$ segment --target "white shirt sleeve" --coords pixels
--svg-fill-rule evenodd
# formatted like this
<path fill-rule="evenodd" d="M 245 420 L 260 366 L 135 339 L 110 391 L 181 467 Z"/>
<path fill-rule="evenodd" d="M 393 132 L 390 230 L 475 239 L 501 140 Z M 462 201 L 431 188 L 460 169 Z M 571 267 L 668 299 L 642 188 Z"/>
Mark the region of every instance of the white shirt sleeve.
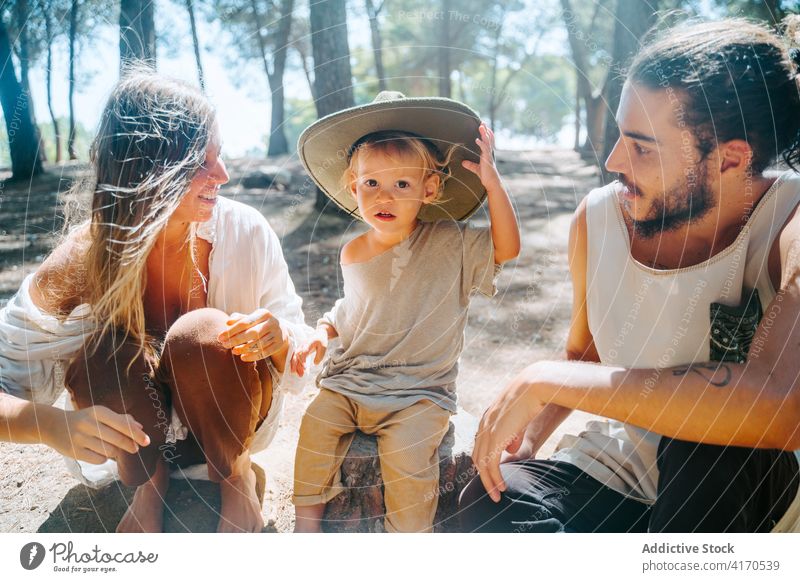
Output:
<path fill-rule="evenodd" d="M 282 375 L 273 370 L 273 376 L 279 379 L 279 388 L 294 393 L 300 393 L 308 382 L 308 375 L 301 378 L 290 372 L 289 362 L 298 344 L 304 343 L 313 332 L 312 328 L 306 325 L 302 309 L 302 300 L 297 293 L 288 271 L 288 267 L 283 255 L 279 239 L 274 231 L 264 218 L 263 228 L 258 231 L 256 236 L 260 238 L 254 248 L 262 249 L 263 260 L 258 263 L 258 276 L 256 280 L 260 286 L 258 303 L 260 307 L 266 308 L 284 324 L 290 337 L 290 342 L 286 365 Z"/>

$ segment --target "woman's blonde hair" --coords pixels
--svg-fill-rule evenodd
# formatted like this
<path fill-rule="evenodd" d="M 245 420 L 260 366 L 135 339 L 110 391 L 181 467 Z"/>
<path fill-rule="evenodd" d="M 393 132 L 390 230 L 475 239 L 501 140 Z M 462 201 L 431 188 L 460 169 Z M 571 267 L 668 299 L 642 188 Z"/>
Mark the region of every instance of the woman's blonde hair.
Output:
<path fill-rule="evenodd" d="M 385 130 L 368 134 L 362 137 L 353 144 L 348 153 L 348 167 L 342 177 L 343 186 L 348 189 L 356 174 L 358 165 L 358 157 L 363 153 L 371 153 L 378 152 L 398 156 L 413 156 L 420 160 L 420 167 L 423 171 L 425 180 L 432 175 L 439 175 L 438 188 L 433 202 L 441 202 L 441 196 L 444 190 L 445 183 L 450 176 L 449 166 L 456 148 L 457 144 L 450 145 L 444 153 L 432 141 L 413 133 L 396 130 Z"/>
<path fill-rule="evenodd" d="M 93 190 L 89 236 L 86 252 L 84 298 L 92 307 L 92 316 L 101 327 L 102 335 L 110 331 L 120 331 L 140 345 L 140 353 L 148 346 L 143 299 L 146 284 L 146 261 L 156 239 L 179 204 L 196 172 L 204 162 L 215 113 L 207 98 L 196 88 L 186 83 L 161 76 L 140 64 L 129 68 L 114 89 L 103 112 L 99 129 L 90 150 Z M 188 239 L 192 263 L 195 232 L 193 224 Z"/>

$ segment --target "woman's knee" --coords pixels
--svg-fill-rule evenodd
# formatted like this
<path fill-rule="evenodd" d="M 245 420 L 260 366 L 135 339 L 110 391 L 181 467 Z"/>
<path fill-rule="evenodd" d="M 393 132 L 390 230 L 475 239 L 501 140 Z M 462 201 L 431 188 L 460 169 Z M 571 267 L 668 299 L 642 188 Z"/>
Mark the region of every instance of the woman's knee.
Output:
<path fill-rule="evenodd" d="M 218 335 L 226 326 L 228 315 L 219 310 L 206 308 L 189 312 L 177 320 L 167 333 L 159 374 L 163 381 L 170 386 L 174 406 L 178 416 L 198 440 L 209 465 L 209 475 L 214 480 L 226 479 L 231 473 L 232 464 L 249 446 L 259 422 L 265 418 L 272 399 L 272 382 L 266 365 L 243 361 L 218 341 Z"/>
<path fill-rule="evenodd" d="M 168 347 L 186 349 L 195 348 L 213 350 L 225 350 L 218 340 L 218 335 L 226 326 L 228 315 L 223 311 L 213 308 L 203 308 L 188 312 L 177 319 L 167 332 L 165 339 L 165 352 Z"/>
<path fill-rule="evenodd" d="M 197 380 L 201 377 L 207 382 L 210 376 L 215 376 L 217 370 L 223 370 L 228 374 L 238 367 L 236 357 L 218 341 L 218 335 L 226 326 L 228 315 L 219 310 L 211 308 L 203 308 L 184 314 L 171 326 L 166 335 L 160 366 L 162 380 L 174 384 L 173 388 L 178 390 L 191 388 L 197 385 Z"/>

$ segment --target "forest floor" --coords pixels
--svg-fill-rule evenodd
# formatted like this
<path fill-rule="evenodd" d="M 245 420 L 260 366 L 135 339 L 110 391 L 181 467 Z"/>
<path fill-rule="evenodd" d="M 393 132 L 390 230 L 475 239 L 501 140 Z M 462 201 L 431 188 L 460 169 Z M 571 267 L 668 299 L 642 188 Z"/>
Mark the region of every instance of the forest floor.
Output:
<path fill-rule="evenodd" d="M 508 381 L 526 365 L 540 359 L 561 359 L 568 329 L 572 297 L 566 251 L 570 218 L 579 201 L 599 183 L 595 168 L 582 162 L 574 152 L 552 148 L 526 152 L 498 152 L 498 166 L 512 196 L 521 222 L 523 249 L 520 258 L 505 266 L 499 278 L 498 295 L 492 299 L 477 295 L 472 302 L 458 382 L 459 406 L 478 417 Z M 305 176 L 295 157 L 269 160 L 241 159 L 228 163 L 232 179 L 221 193 L 254 206 L 267 217 L 280 238 L 294 283 L 304 302 L 306 321 L 312 324 L 339 297 L 341 280 L 337 254 L 345 242 L 364 229 L 362 224 L 315 211 Z M 113 531 L 131 491 L 114 485 L 118 502 L 110 505 L 69 475 L 59 454 L 44 446 L 0 443 L 0 532 L 73 531 Z M 62 223 L 64 194 L 73 182 L 86 174 L 86 165 L 73 163 L 48 167 L 48 175 L 32 183 L 0 184 L 0 307 L 12 296 L 26 275 L 35 270 L 57 241 Z M 267 450 L 252 456 L 267 474 L 264 514 L 272 531 L 291 531 L 294 511 L 290 502 L 293 460 L 301 414 L 317 391 L 310 389 L 298 396 L 288 396 L 277 436 Z M 244 188 L 242 178 L 265 166 L 279 166 L 286 178 L 282 187 Z M 589 416 L 577 411 L 561 426 L 538 455 L 547 457 L 563 434 L 580 432 Z M 487 224 L 485 208 L 472 219 L 478 224 Z"/>

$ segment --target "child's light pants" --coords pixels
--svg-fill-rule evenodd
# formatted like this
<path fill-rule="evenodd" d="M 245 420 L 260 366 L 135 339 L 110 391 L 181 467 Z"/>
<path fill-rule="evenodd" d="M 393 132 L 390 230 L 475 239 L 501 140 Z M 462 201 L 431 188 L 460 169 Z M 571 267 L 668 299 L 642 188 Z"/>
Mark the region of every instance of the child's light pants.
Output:
<path fill-rule="evenodd" d="M 422 400 L 403 410 L 389 412 L 372 410 L 343 395 L 323 388 L 307 410 L 302 420 L 295 464 L 294 493 L 292 500 L 295 505 L 304 506 L 326 503 L 344 490 L 340 476 L 340 467 L 358 428 L 363 433 L 376 435 L 384 486 L 384 499 L 386 510 L 385 526 L 387 531 L 406 532 L 431 532 L 438 502 L 439 468 L 438 448 L 448 429 L 450 413 L 428 400 Z"/>

